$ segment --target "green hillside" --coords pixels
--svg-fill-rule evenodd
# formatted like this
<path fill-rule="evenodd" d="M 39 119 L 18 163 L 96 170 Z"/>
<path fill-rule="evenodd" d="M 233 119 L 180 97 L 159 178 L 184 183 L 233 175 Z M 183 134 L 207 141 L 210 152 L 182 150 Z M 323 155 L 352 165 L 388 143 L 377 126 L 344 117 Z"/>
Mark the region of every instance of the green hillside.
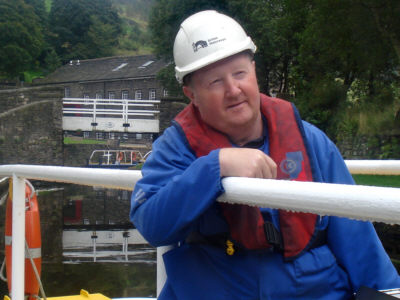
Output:
<path fill-rule="evenodd" d="M 119 41 L 119 45 L 115 50 L 115 55 L 129 55 L 148 54 L 152 52 L 150 40 L 150 35 L 148 31 L 148 20 L 151 9 L 154 4 L 155 0 L 112 0 L 112 4 L 117 10 L 120 17 L 123 21 L 123 28 L 124 32 Z M 50 13 L 52 2 L 52 0 L 45 0 L 46 11 Z"/>
<path fill-rule="evenodd" d="M 150 35 L 148 31 L 148 17 L 152 6 L 155 0 L 112 0 L 113 5 L 115 6 L 123 22 L 124 33 L 120 40 L 119 46 L 115 51 L 117 55 L 128 55 L 147 54 L 151 53 Z"/>

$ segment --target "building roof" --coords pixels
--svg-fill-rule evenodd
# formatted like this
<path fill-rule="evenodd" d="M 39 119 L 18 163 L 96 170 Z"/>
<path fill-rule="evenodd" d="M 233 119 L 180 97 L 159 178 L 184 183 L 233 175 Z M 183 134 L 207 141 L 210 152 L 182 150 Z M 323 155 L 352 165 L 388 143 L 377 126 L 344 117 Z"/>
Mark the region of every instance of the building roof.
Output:
<path fill-rule="evenodd" d="M 164 67 L 168 65 L 164 60 L 157 59 L 155 55 L 141 55 L 139 56 L 113 57 L 83 60 L 75 60 L 62 66 L 45 78 L 35 83 L 36 84 L 66 83 L 75 82 L 100 81 L 141 78 L 149 77 L 153 77 Z"/>

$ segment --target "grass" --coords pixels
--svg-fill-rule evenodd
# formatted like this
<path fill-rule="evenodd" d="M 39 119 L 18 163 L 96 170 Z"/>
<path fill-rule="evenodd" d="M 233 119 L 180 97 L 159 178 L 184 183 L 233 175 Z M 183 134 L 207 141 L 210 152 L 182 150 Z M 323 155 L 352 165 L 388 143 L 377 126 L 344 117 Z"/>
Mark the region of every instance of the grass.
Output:
<path fill-rule="evenodd" d="M 380 223 L 374 223 L 375 228 L 393 264 L 399 273 L 400 271 L 400 254 L 398 244 L 398 238 L 400 229 L 399 225 L 392 225 Z M 352 175 L 357 184 L 362 185 L 376 186 L 389 187 L 395 187 L 400 188 L 400 176 L 378 175 Z"/>
<path fill-rule="evenodd" d="M 400 187 L 400 176 L 382 175 L 353 175 L 353 177 L 357 184 L 362 185 L 376 186 L 387 187 Z"/>
<path fill-rule="evenodd" d="M 44 76 L 43 75 L 41 71 L 27 71 L 25 72 L 24 73 L 24 81 L 27 83 L 32 83 L 32 80 L 36 78 L 40 78 Z"/>
<path fill-rule="evenodd" d="M 64 140 L 64 144 L 106 144 L 107 142 L 103 140 L 99 140 L 85 139 L 76 139 L 69 137 L 65 137 Z"/>

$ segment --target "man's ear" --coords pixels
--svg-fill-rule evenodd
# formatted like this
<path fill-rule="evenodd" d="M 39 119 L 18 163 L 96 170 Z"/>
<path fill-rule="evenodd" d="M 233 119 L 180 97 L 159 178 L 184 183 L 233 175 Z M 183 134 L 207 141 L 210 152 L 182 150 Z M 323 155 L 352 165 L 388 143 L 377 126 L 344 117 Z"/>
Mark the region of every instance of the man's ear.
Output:
<path fill-rule="evenodd" d="M 195 96 L 194 90 L 189 86 L 184 86 L 182 87 L 184 95 L 188 98 L 189 98 L 191 102 L 195 105 L 196 105 Z"/>

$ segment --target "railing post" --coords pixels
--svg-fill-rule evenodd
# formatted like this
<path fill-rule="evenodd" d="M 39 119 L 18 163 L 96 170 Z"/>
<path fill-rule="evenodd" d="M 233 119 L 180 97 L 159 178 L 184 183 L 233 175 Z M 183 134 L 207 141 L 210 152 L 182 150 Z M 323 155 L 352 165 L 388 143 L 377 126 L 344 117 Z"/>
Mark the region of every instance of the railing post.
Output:
<path fill-rule="evenodd" d="M 97 99 L 94 99 L 93 102 L 93 124 L 96 124 L 96 111 Z"/>
<path fill-rule="evenodd" d="M 128 101 L 124 99 L 123 102 L 123 121 L 124 123 L 128 123 Z"/>
<path fill-rule="evenodd" d="M 12 300 L 24 300 L 25 266 L 25 182 L 23 178 L 20 178 L 13 174 L 12 179 L 13 179 L 12 200 L 12 276 L 11 280 L 12 280 L 11 294 Z"/>

